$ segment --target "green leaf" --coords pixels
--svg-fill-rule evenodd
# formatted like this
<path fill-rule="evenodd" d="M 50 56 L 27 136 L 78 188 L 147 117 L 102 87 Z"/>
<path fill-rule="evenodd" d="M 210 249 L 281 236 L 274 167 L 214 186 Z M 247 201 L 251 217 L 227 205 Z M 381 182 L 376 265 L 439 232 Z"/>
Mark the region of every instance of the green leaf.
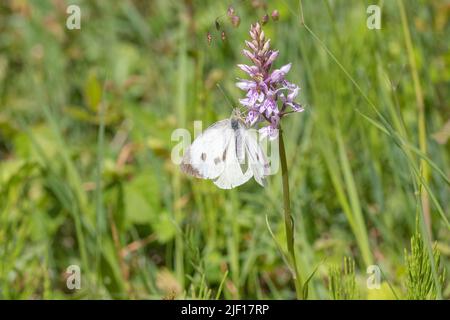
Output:
<path fill-rule="evenodd" d="M 308 298 L 308 289 L 310 280 L 312 279 L 319 267 L 323 262 L 323 260 L 321 263 L 317 264 L 317 265 L 313 270 L 305 281 L 303 285 L 303 296 L 305 300 Z"/>
<path fill-rule="evenodd" d="M 157 220 L 154 224 L 153 226 L 154 230 L 157 235 L 158 241 L 161 243 L 166 243 L 173 239 L 176 233 L 176 227 L 174 224 L 174 222 L 167 213 L 161 213 L 163 214 L 159 215 Z"/>
<path fill-rule="evenodd" d="M 134 177 L 129 183 L 124 185 L 125 211 L 126 222 L 131 224 L 135 223 L 140 224 L 153 224 L 157 222 L 158 217 L 157 215 L 160 211 L 160 203 L 159 205 L 160 194 L 157 181 L 153 174 L 149 171 L 145 171 Z"/>

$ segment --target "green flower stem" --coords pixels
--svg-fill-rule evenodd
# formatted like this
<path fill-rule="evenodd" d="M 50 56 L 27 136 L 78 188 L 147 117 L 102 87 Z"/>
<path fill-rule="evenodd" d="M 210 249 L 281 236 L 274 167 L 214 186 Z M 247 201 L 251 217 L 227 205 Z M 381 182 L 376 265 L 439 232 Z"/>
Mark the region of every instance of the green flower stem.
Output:
<path fill-rule="evenodd" d="M 297 299 L 302 300 L 303 298 L 302 280 L 298 270 L 295 253 L 294 246 L 294 222 L 291 213 L 290 202 L 289 181 L 289 177 L 287 165 L 285 148 L 284 143 L 282 130 L 280 125 L 279 130 L 279 153 L 281 165 L 282 175 L 283 196 L 284 210 L 284 215 L 286 235 L 287 247 L 292 269 L 293 267 L 293 275 L 296 292 Z"/>

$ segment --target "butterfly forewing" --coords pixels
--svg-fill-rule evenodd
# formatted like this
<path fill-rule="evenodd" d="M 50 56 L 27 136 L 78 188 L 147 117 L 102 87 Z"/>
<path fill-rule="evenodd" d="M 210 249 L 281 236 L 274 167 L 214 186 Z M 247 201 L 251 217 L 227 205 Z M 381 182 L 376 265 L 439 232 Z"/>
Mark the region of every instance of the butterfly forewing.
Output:
<path fill-rule="evenodd" d="M 193 176 L 206 179 L 215 179 L 224 171 L 224 153 L 232 139 L 234 138 L 232 130 L 229 130 L 230 126 L 230 120 L 226 119 L 215 123 L 207 129 L 198 137 L 195 140 L 187 150 L 183 158 L 181 165 L 182 171 Z"/>

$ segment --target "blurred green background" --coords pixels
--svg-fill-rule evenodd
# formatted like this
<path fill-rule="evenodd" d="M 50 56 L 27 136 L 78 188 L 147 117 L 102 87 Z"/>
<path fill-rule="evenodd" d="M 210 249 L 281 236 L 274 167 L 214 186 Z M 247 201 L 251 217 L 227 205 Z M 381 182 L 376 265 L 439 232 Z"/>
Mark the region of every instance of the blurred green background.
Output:
<path fill-rule="evenodd" d="M 270 177 L 266 189 L 252 181 L 232 191 L 219 190 L 211 182 L 185 177 L 171 159 L 173 129 L 182 128 L 193 130 L 193 120 L 203 120 L 203 127 L 229 116 L 231 108 L 215 84 L 220 83 L 236 102 L 243 94 L 234 86 L 235 78 L 245 76 L 234 65 L 247 62 L 241 54 L 250 24 L 277 8 L 280 18 L 263 26 L 272 46 L 281 51 L 276 67 L 291 61 L 293 65 L 287 79 L 301 86 L 300 100 L 307 110 L 283 120 L 290 175 L 292 208 L 295 222 L 296 249 L 303 280 L 310 276 L 309 299 L 351 298 L 374 299 L 409 298 L 422 289 L 417 298 L 450 297 L 449 285 L 438 278 L 449 267 L 450 249 L 449 217 L 450 205 L 450 110 L 449 106 L 450 58 L 449 1 L 375 1 L 343 0 L 303 1 L 304 26 L 298 0 L 263 1 L 139 0 L 111 1 L 7 0 L 0 3 L 0 299 L 68 299 L 95 298 L 144 299 L 203 298 L 290 299 L 296 297 L 290 274 L 279 250 L 285 250 L 280 174 Z M 368 30 L 366 8 L 371 4 L 381 5 L 382 30 Z M 76 3 L 81 9 L 81 30 L 66 29 L 67 5 Z M 81 290 L 67 289 L 67 267 L 74 264 L 81 267 Z M 368 290 L 366 268 L 375 263 L 382 272 L 380 289 Z M 238 28 L 232 26 L 225 13 L 231 4 L 242 20 Z M 355 262 L 354 271 L 341 268 L 345 257 Z M 414 233 L 422 240 L 413 244 L 412 261 L 408 258 Z M 419 264 L 424 266 L 422 273 L 414 273 Z M 208 45 L 207 31 L 213 36 Z"/>

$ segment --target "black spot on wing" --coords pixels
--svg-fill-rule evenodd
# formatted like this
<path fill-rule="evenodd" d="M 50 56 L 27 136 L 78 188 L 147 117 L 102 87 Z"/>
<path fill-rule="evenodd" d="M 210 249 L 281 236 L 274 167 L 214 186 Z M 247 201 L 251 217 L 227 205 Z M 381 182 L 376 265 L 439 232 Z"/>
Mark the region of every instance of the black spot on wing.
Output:
<path fill-rule="evenodd" d="M 190 151 L 190 149 L 189 148 L 186 152 L 186 153 L 183 158 L 182 162 L 180 165 L 181 170 L 185 173 L 192 176 L 199 178 L 204 178 L 204 177 L 199 171 L 199 170 L 192 166 L 191 162 L 192 162 Z"/>
<path fill-rule="evenodd" d="M 204 161 L 206 160 L 206 155 L 207 154 L 203 153 L 201 155 L 201 160 Z"/>
<path fill-rule="evenodd" d="M 182 171 L 185 173 L 198 178 L 204 178 L 197 169 L 192 166 L 191 164 L 187 163 L 182 163 L 180 166 Z"/>

